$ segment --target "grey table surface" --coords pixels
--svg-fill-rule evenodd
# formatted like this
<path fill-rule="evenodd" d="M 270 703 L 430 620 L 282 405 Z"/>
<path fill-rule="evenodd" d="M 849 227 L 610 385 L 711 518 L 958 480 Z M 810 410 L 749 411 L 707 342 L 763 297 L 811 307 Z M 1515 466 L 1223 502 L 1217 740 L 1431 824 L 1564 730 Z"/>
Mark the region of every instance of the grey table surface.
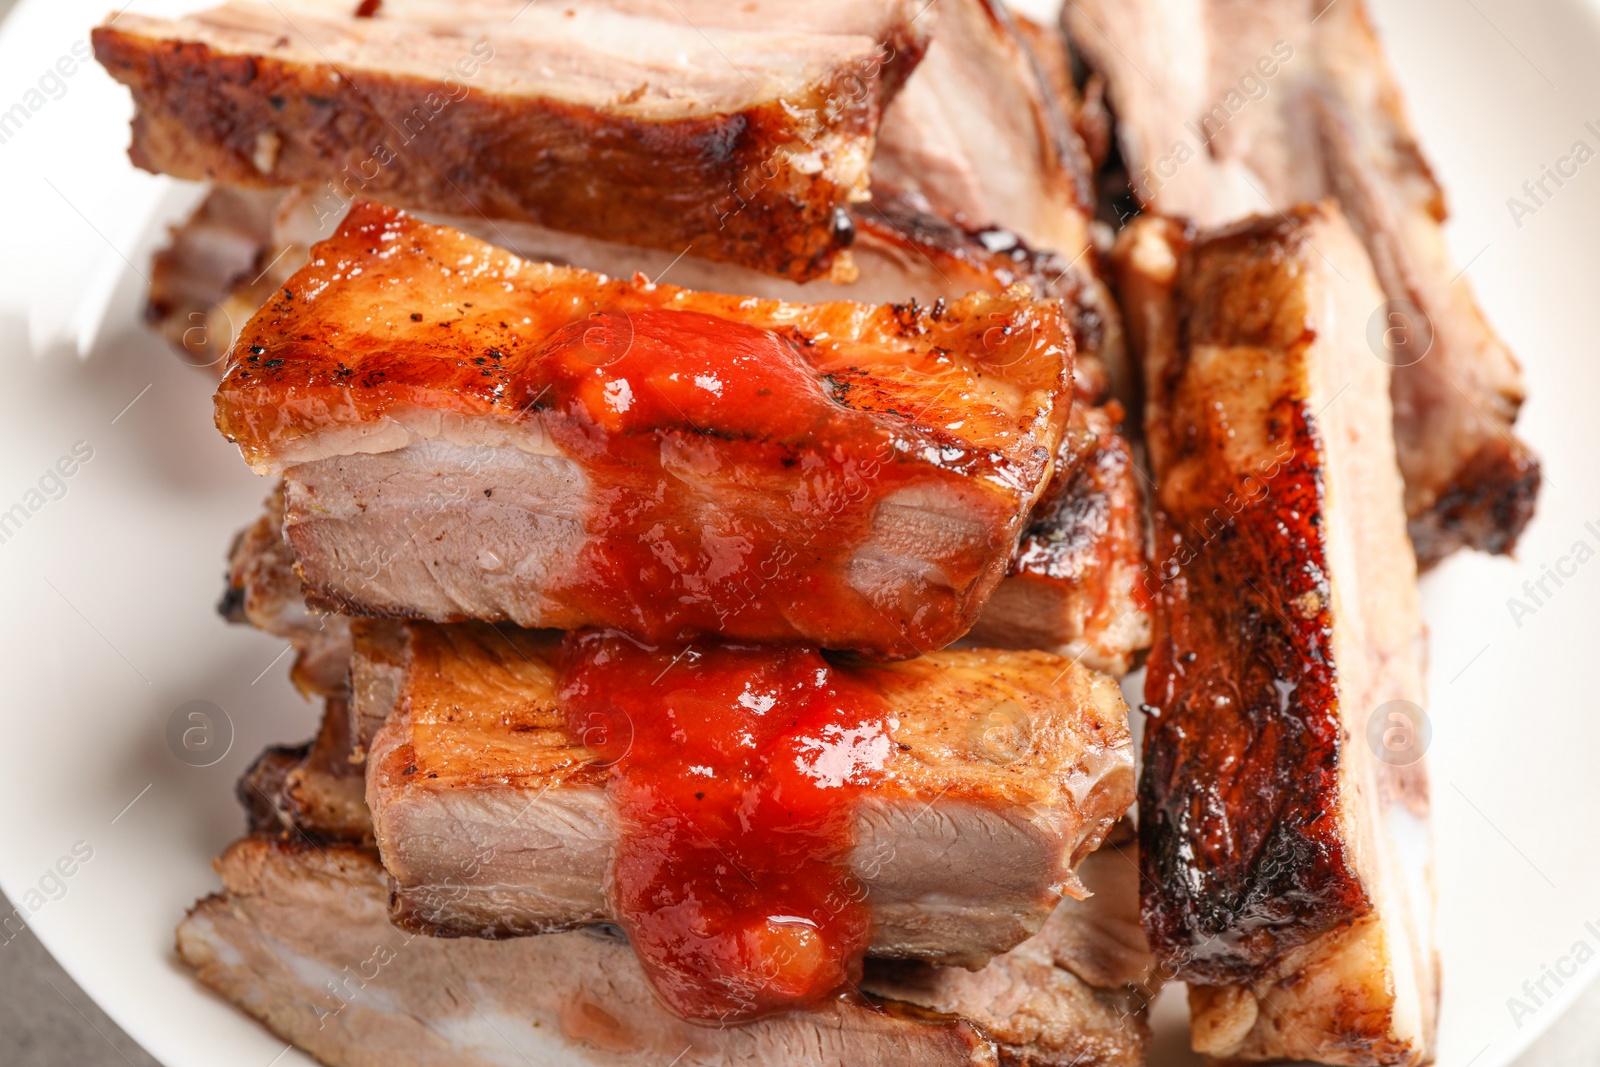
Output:
<path fill-rule="evenodd" d="M 93 1003 L 28 930 L 0 946 L 0 1066 L 17 1067 L 160 1067 L 157 1063 Z M 1597 1067 L 1600 1063 L 1600 987 L 1600 982 L 1519 1061 L 1515 1067 Z M 0 893 L 0 914 L 11 914 L 13 905 Z M 0 0 L 0 22 L 16 1 Z"/>

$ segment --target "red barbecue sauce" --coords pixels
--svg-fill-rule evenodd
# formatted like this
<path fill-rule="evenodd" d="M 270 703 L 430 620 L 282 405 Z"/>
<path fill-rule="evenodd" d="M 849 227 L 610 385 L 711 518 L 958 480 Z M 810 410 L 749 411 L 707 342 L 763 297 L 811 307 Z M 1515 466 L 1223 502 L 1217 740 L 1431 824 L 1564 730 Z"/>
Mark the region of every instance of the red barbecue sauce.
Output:
<path fill-rule="evenodd" d="M 609 767 L 608 791 L 620 830 L 611 888 L 613 907 L 659 997 L 690 1020 L 731 1022 L 817 1002 L 857 984 L 871 931 L 863 890 L 846 863 L 854 838 L 854 801 L 864 787 L 880 777 L 892 747 L 890 714 L 882 695 L 864 680 L 839 672 L 811 646 L 762 647 L 723 643 L 653 648 L 613 631 L 583 631 L 567 637 L 558 692 L 569 731 Z"/>
<path fill-rule="evenodd" d="M 594 497 L 576 580 L 553 594 L 597 622 L 654 640 L 690 640 L 698 633 L 726 633 L 764 642 L 794 637 L 793 619 L 838 620 L 842 632 L 885 634 L 873 653 L 906 656 L 953 640 L 956 608 L 931 592 L 908 619 L 893 619 L 849 585 L 849 560 L 868 532 L 874 501 L 929 470 L 893 461 L 897 450 L 956 457 L 882 416 L 844 405 L 835 396 L 849 387 L 816 372 L 780 334 L 700 313 L 657 309 L 597 313 L 557 332 L 546 344 L 517 403 L 541 410 L 559 448 L 582 463 Z"/>

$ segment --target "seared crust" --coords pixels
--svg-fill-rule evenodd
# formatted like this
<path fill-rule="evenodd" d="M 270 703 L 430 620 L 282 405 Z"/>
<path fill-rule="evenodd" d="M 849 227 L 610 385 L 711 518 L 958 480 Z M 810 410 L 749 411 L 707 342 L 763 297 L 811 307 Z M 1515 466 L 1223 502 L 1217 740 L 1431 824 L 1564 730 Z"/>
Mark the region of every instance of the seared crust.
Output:
<path fill-rule="evenodd" d="M 651 108 L 623 101 L 601 108 L 479 83 L 447 62 L 438 65 L 454 81 L 347 60 L 337 65 L 322 57 L 354 30 L 300 11 L 292 22 L 269 5 L 234 5 L 175 23 L 126 15 L 92 34 L 98 60 L 135 95 L 132 162 L 156 173 L 256 187 L 332 183 L 409 207 L 529 221 L 618 240 L 738 262 L 796 280 L 851 272 L 846 250 L 851 235 L 840 209 L 866 196 L 867 166 L 881 107 L 877 45 L 866 38 L 832 38 L 840 47 L 781 95 L 752 94 L 729 109 Z M 460 61 L 472 66 L 519 63 L 519 40 L 491 34 L 456 38 Z M 408 38 L 384 20 L 371 20 L 358 39 L 378 57 Z M 535 8 L 528 21 L 558 14 Z"/>
<path fill-rule="evenodd" d="M 976 644 L 1004 648 L 1046 648 L 1072 657 L 1095 669 L 1121 677 L 1132 668 L 1136 655 L 1150 646 L 1151 625 L 1149 599 L 1144 586 L 1146 560 L 1143 500 L 1131 447 L 1120 431 L 1122 407 L 1114 400 L 1102 408 L 1075 404 L 1050 486 L 1031 516 L 1008 571 L 967 638 Z"/>
<path fill-rule="evenodd" d="M 1335 206 L 1327 203 L 1248 221 L 1196 240 L 1178 224 L 1146 216 L 1125 229 L 1116 252 L 1147 374 L 1150 459 L 1159 484 L 1155 504 L 1156 631 L 1146 681 L 1147 722 L 1140 799 L 1145 924 L 1158 959 L 1190 985 L 1195 1050 L 1228 1062 L 1300 1060 L 1355 1066 L 1422 1064 L 1432 1056 L 1438 990 L 1432 931 L 1425 770 L 1417 754 L 1371 740 L 1371 725 L 1394 722 L 1398 706 L 1420 707 L 1425 639 L 1389 426 L 1387 366 L 1372 357 L 1362 329 L 1380 290 L 1364 251 Z"/>
<path fill-rule="evenodd" d="M 1329 569 L 1322 536 L 1322 444 L 1296 391 L 1273 396 L 1264 416 L 1276 466 L 1257 474 L 1272 490 L 1262 504 L 1243 507 L 1224 526 L 1213 515 L 1248 490 L 1225 457 L 1229 422 L 1205 417 L 1211 398 L 1189 382 L 1188 354 L 1203 345 L 1254 347 L 1291 363 L 1314 338 L 1296 280 L 1280 266 L 1304 248 L 1298 225 L 1285 220 L 1247 223 L 1208 239 L 1184 261 L 1176 301 L 1187 312 L 1179 354 L 1150 395 L 1166 418 L 1151 422 L 1153 463 L 1162 481 L 1155 514 L 1157 572 L 1177 575 L 1158 596 L 1157 631 L 1148 666 L 1147 702 L 1155 708 L 1145 735 L 1146 762 L 1140 786 L 1141 852 L 1148 884 L 1144 906 L 1146 928 L 1165 960 L 1181 961 L 1180 976 L 1216 983 L 1249 979 L 1286 951 L 1371 908 L 1347 855 L 1337 812 L 1340 729 L 1331 636 Z M 1181 465 L 1194 480 L 1167 477 Z"/>
<path fill-rule="evenodd" d="M 1540 460 L 1517 438 L 1497 435 L 1484 438 L 1481 448 L 1460 466 L 1455 477 L 1441 487 L 1430 506 L 1414 512 L 1407 527 L 1421 567 L 1429 567 L 1462 547 L 1498 554 L 1510 554 L 1535 510 L 1543 478 Z"/>
<path fill-rule="evenodd" d="M 1061 307 L 1018 288 L 996 295 L 977 293 L 949 307 L 871 306 L 844 302 L 791 306 L 774 301 L 701 293 L 522 260 L 482 241 L 370 202 L 357 202 L 334 237 L 315 246 L 312 258 L 242 331 L 215 400 L 218 428 L 263 472 L 327 452 L 306 439 L 323 431 L 370 428 L 418 409 L 512 425 L 524 419 L 543 382 L 522 378 L 551 334 L 594 311 L 680 310 L 718 317 L 792 338 L 815 371 L 837 376 L 841 404 L 909 421 L 908 407 L 920 413 L 917 425 L 961 422 L 948 441 L 990 467 L 992 480 L 1027 487 L 1029 505 L 1041 491 L 1068 414 L 1073 344 Z"/>

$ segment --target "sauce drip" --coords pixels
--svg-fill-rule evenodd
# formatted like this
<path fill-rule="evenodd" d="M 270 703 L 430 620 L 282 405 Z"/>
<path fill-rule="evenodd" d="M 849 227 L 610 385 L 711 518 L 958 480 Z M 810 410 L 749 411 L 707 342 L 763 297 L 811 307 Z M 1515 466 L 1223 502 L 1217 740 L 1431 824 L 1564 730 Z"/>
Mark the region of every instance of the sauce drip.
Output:
<path fill-rule="evenodd" d="M 688 1020 L 732 1022 L 818 1002 L 857 983 L 871 931 L 864 888 L 847 867 L 854 838 L 854 798 L 881 774 L 892 747 L 892 723 L 884 697 L 863 681 L 840 673 L 812 647 L 763 648 L 726 643 L 674 648 L 649 648 L 613 631 L 586 631 L 567 636 L 558 693 L 568 729 L 609 768 L 608 792 L 621 830 L 611 884 L 612 904 L 656 992 L 667 1005 Z"/>
<path fill-rule="evenodd" d="M 847 385 L 819 373 L 780 334 L 700 313 L 639 309 L 596 314 L 560 330 L 545 344 L 518 404 L 542 410 L 557 445 L 583 465 L 594 495 L 576 579 L 553 595 L 593 620 L 656 641 L 686 641 L 701 633 L 725 633 L 760 642 L 793 639 L 795 619 L 820 620 L 842 634 L 881 633 L 877 644 L 851 643 L 875 654 L 906 656 L 948 643 L 969 624 L 957 594 L 936 584 L 917 590 L 916 604 L 871 603 L 852 583 L 851 559 L 868 534 L 878 500 L 915 479 L 946 479 L 960 493 L 958 474 L 898 461 L 897 454 L 912 453 L 956 465 L 965 457 L 895 419 L 840 403 Z M 975 580 L 985 561 L 977 557 L 972 576 L 951 572 L 953 585 Z"/>

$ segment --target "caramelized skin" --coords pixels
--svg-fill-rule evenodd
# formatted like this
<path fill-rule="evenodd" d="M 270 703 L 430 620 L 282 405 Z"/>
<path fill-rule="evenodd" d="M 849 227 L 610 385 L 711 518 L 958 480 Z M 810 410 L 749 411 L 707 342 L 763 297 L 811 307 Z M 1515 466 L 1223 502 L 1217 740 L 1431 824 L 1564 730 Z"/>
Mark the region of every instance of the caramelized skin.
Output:
<path fill-rule="evenodd" d="M 1302 248 L 1290 222 L 1260 222 L 1209 239 L 1182 262 L 1174 300 L 1182 318 L 1175 357 L 1151 386 L 1151 456 L 1160 486 L 1155 508 L 1156 630 L 1145 683 L 1149 717 L 1140 794 L 1141 853 L 1146 876 L 1145 923 L 1155 949 L 1184 978 L 1221 984 L 1250 978 L 1293 948 L 1371 908 L 1345 849 L 1338 783 L 1341 744 L 1323 503 L 1323 450 L 1293 365 L 1316 338 L 1293 269 L 1282 266 Z M 1195 368 L 1196 352 L 1208 346 L 1259 349 L 1267 373 L 1259 378 Z M 1238 432 L 1268 442 L 1261 465 L 1242 469 L 1229 448 Z"/>
<path fill-rule="evenodd" d="M 1432 1057 L 1437 1004 L 1425 770 L 1421 762 L 1386 759 L 1368 729 L 1397 703 L 1421 706 L 1425 636 L 1390 424 L 1388 368 L 1370 354 L 1364 327 L 1381 291 L 1366 252 L 1336 206 L 1326 203 L 1247 221 L 1196 239 L 1168 221 L 1143 216 L 1123 231 L 1116 254 L 1124 272 L 1143 281 L 1122 286 L 1144 349 L 1151 463 L 1158 483 L 1155 505 L 1156 628 L 1145 688 L 1148 715 L 1140 803 L 1144 922 L 1157 958 L 1190 985 L 1193 1047 L 1225 1061 L 1311 1060 L 1350 1067 L 1423 1064 Z"/>
<path fill-rule="evenodd" d="M 234 3 L 173 22 L 128 14 L 92 34 L 97 58 L 135 97 L 132 160 L 144 170 L 255 187 L 302 185 L 328 189 L 340 202 L 361 194 L 425 210 L 534 222 L 600 237 L 743 263 L 785 278 L 850 277 L 847 205 L 866 196 L 868 161 L 883 102 L 881 54 L 871 38 L 818 34 L 694 33 L 676 20 L 644 19 L 588 8 L 577 13 L 589 32 L 576 31 L 571 11 L 526 5 L 443 27 L 300 10 L 291 18 L 270 4 Z M 653 33 L 668 61 L 635 59 Z M 687 49 L 703 52 L 675 68 L 669 57 Z"/>
<path fill-rule="evenodd" d="M 591 492 L 579 565 L 536 590 L 541 608 L 514 616 L 524 625 L 612 625 L 654 639 L 685 639 L 707 630 L 766 641 L 801 636 L 882 656 L 903 656 L 946 644 L 967 630 L 1004 570 L 1027 513 L 1044 489 L 1067 412 L 1072 343 L 1058 303 L 1036 303 L 1022 291 L 970 296 L 951 306 L 795 305 L 691 292 L 522 261 L 481 241 L 364 203 L 243 331 L 216 397 L 218 426 L 260 471 L 330 455 L 386 452 L 418 440 L 460 440 L 567 458 L 582 468 Z M 863 594 L 849 568 L 881 520 L 884 502 L 933 499 L 930 509 L 961 524 L 956 539 L 909 548 L 930 554 L 931 580 L 878 596 Z M 322 569 L 295 545 L 312 589 L 351 612 L 365 610 L 348 574 Z"/>

